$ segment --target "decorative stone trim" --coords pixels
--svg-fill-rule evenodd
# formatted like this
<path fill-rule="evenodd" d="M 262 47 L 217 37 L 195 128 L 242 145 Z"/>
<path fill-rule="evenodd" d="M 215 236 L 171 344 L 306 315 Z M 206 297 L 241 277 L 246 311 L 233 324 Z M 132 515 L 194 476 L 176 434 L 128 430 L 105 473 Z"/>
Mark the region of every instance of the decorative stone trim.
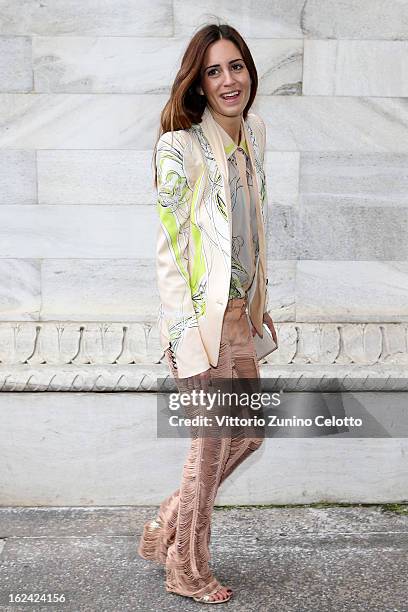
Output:
<path fill-rule="evenodd" d="M 128 391 L 137 392 L 175 391 L 176 387 L 166 364 L 100 365 L 62 365 L 58 366 L 45 364 L 37 366 L 25 365 L 0 366 L 0 391 L 17 392 L 124 392 Z M 279 366 L 266 365 L 260 367 L 263 390 L 308 391 L 317 389 L 323 391 L 339 390 L 338 385 L 342 385 L 341 390 L 360 391 L 408 391 L 408 380 L 406 368 L 393 365 L 381 366 L 349 366 L 335 365 L 319 366 L 310 364 Z"/>
<path fill-rule="evenodd" d="M 42 364 L 58 365 L 69 364 L 77 365 L 114 364 L 118 365 L 159 363 L 163 357 L 155 323 L 101 322 L 73 322 L 51 321 L 47 322 L 0 322 L 0 364 L 28 364 L 34 366 Z M 408 323 L 295 323 L 276 323 L 279 345 L 279 349 L 266 358 L 266 362 L 274 365 L 289 364 L 343 365 L 408 364 Z"/>
<path fill-rule="evenodd" d="M 80 322 L 0 322 L 0 391 L 116 391 L 157 392 L 158 378 L 168 380 L 165 386 L 169 389 L 175 388 L 159 342 L 155 324 L 150 323 Z M 408 378 L 408 325 L 396 323 L 276 323 L 280 348 L 261 362 L 261 377 L 275 381 L 284 380 L 286 390 L 311 390 L 322 380 L 329 390 L 337 380 L 350 380 L 350 389 L 358 390 L 385 389 L 405 390 L 405 382 Z"/>

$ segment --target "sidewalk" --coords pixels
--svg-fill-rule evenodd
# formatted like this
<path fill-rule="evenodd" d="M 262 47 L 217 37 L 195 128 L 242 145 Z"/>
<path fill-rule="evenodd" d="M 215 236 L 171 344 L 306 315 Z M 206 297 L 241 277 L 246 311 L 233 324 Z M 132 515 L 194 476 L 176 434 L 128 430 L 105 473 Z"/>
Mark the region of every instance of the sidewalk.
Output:
<path fill-rule="evenodd" d="M 215 508 L 213 515 L 211 553 L 211 564 L 218 579 L 233 588 L 235 594 L 229 603 L 219 605 L 218 610 L 238 611 L 317 612 L 381 612 L 408 612 L 408 512 L 399 514 L 378 506 L 333 507 L 322 508 L 311 507 L 251 508 Z M 159 612 L 209 609 L 190 599 L 166 593 L 164 589 L 164 572 L 161 567 L 138 557 L 136 547 L 144 522 L 156 516 L 156 507 L 110 507 L 106 508 L 0 508 L 0 610 L 15 612 L 22 610 L 57 612 L 61 611 L 78 612 Z M 9 593 L 65 593 L 67 602 L 63 604 L 7 604 Z"/>

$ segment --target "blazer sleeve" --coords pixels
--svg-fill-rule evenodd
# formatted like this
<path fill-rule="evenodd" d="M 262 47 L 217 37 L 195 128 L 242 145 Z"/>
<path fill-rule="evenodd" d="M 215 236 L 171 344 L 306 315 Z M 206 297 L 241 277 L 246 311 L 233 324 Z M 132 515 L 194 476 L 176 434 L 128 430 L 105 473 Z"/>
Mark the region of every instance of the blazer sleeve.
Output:
<path fill-rule="evenodd" d="M 265 183 L 264 187 L 265 191 L 265 199 L 264 203 L 265 211 L 265 229 L 267 234 L 268 228 L 268 220 L 269 212 L 267 192 L 267 184 L 265 168 L 266 141 L 266 126 L 263 120 L 261 118 L 261 124 L 262 122 L 264 140 L 263 141 L 263 159 L 264 179 Z M 269 311 L 269 298 L 268 285 L 269 281 L 268 277 L 266 278 L 265 297 L 264 314 Z M 268 275 L 267 270 L 266 271 L 266 275 Z"/>
<path fill-rule="evenodd" d="M 192 194 L 185 171 L 184 158 L 186 151 L 186 133 L 182 130 L 163 133 L 158 142 L 156 156 L 157 178 L 157 209 L 159 220 L 156 254 L 156 268 L 158 288 L 161 304 L 161 311 L 169 333 L 169 345 L 177 371 L 178 377 L 183 378 L 199 374 L 211 367 L 202 341 L 192 300 L 188 267 L 188 250 L 190 227 L 190 213 Z"/>
<path fill-rule="evenodd" d="M 264 172 L 264 187 L 265 193 L 264 208 L 265 226 L 265 230 L 267 233 L 268 219 L 268 205 L 267 190 L 266 175 L 264 165 L 266 149 L 266 126 L 264 120 L 258 115 L 256 115 L 258 123 L 261 136 L 261 156 L 262 164 Z M 264 314 L 269 312 L 269 298 L 268 285 L 269 279 L 266 277 L 265 297 Z"/>

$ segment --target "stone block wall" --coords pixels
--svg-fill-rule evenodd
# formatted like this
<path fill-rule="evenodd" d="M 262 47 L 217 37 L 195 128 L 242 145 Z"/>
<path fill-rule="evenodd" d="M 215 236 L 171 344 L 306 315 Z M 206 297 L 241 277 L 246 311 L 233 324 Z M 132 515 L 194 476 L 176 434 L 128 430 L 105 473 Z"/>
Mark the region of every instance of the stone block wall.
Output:
<path fill-rule="evenodd" d="M 259 90 L 254 108 L 267 124 L 268 268 L 271 313 L 277 325 L 280 348 L 260 366 L 263 377 L 286 377 L 296 389 L 308 390 L 325 377 L 350 378 L 350 389 L 401 391 L 379 395 L 364 392 L 357 400 L 386 418 L 391 406 L 406 404 L 408 349 L 408 105 L 408 3 L 397 0 L 272 0 L 265 2 L 211 0 L 201 3 L 187 0 L 0 0 L 0 390 L 0 421 L 5 469 L 0 482 L 0 505 L 86 505 L 158 503 L 178 485 L 187 440 L 156 440 L 155 393 L 158 376 L 167 376 L 155 324 L 159 301 L 156 284 L 154 254 L 157 223 L 151 159 L 160 116 L 187 42 L 197 27 L 220 19 L 238 28 L 248 43 L 259 71 Z M 221 492 L 220 503 L 306 503 L 314 501 L 387 502 L 406 500 L 407 439 L 331 439 L 267 440 L 263 450 L 234 475 Z M 356 396 L 345 394 L 352 407 Z M 149 472 L 148 488 L 142 479 Z"/>
<path fill-rule="evenodd" d="M 188 39 L 198 26 L 221 18 L 236 27 L 247 40 L 259 71 L 259 90 L 254 108 L 266 121 L 268 133 L 266 163 L 269 210 L 268 233 L 268 269 L 271 311 L 280 333 L 281 349 L 266 362 L 276 368 L 293 364 L 336 364 L 398 366 L 408 362 L 408 239 L 408 105 L 408 4 L 383 0 L 351 2 L 289 0 L 233 5 L 225 1 L 200 3 L 177 0 L 56 1 L 0 0 L 0 360 L 3 372 L 16 372 L 18 364 L 127 363 L 159 363 L 161 352 L 155 326 L 158 303 L 154 261 L 156 217 L 151 161 L 159 117 Z"/>

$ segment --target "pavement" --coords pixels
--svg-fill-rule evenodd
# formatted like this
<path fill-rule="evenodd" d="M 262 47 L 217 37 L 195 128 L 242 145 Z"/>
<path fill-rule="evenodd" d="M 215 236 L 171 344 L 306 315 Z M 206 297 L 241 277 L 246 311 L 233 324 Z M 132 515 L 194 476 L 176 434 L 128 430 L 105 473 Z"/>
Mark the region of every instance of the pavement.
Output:
<path fill-rule="evenodd" d="M 293 612 L 408 612 L 408 505 L 402 514 L 377 506 L 284 507 L 216 507 L 212 513 L 211 566 L 218 579 L 234 590 L 233 598 L 219 609 L 228 612 L 242 611 Z M 15 612 L 22 610 L 55 612 L 198 611 L 202 605 L 191 599 L 168 593 L 164 590 L 164 569 L 155 563 L 143 560 L 137 555 L 136 548 L 144 522 L 156 516 L 157 507 L 120 507 L 0 508 L 0 610 Z M 65 599 L 56 603 L 9 603 L 11 594 L 31 593 Z"/>

